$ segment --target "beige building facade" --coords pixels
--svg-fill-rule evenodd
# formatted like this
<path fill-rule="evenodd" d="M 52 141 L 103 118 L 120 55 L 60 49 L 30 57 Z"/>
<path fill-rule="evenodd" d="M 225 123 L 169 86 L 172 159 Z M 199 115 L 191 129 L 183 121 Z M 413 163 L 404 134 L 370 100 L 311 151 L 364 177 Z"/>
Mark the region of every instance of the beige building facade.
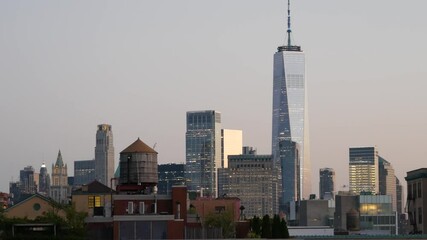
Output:
<path fill-rule="evenodd" d="M 57 208 L 55 208 L 55 204 L 49 199 L 39 194 L 35 194 L 23 201 L 5 210 L 4 215 L 8 218 L 26 218 L 30 220 L 33 220 L 44 215 L 45 214 L 50 211 L 53 211 L 59 214 L 59 216 L 65 216 L 65 213 Z"/>

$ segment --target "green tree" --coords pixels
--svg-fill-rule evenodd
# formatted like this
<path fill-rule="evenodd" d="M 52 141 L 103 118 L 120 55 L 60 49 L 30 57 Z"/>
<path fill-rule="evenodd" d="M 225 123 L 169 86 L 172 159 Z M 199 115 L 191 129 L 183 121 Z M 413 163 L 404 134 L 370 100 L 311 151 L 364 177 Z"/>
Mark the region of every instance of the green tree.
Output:
<path fill-rule="evenodd" d="M 281 233 L 281 238 L 290 238 L 289 232 L 288 230 L 287 223 L 285 219 L 281 219 L 280 225 L 281 225 L 280 231 Z"/>
<path fill-rule="evenodd" d="M 206 216 L 204 221 L 205 225 L 205 226 L 210 227 L 221 228 L 222 232 L 223 238 L 231 238 L 235 237 L 235 225 L 233 213 L 230 211 L 223 211 L 220 213 L 211 213 Z"/>
<path fill-rule="evenodd" d="M 272 225 L 272 238 L 281 238 L 281 223 L 280 218 L 276 213 L 273 218 Z"/>
<path fill-rule="evenodd" d="M 259 217 L 255 216 L 254 216 L 250 222 L 251 226 L 251 230 L 255 235 L 260 236 L 261 236 L 261 219 Z"/>
<path fill-rule="evenodd" d="M 269 215 L 268 214 L 264 216 L 262 220 L 262 227 L 261 232 L 262 230 L 261 237 L 264 238 L 271 238 L 272 236 L 271 223 Z"/>
<path fill-rule="evenodd" d="M 87 217 L 87 213 L 83 212 L 80 212 L 76 211 L 75 204 L 74 204 L 63 207 L 66 214 L 66 224 L 67 226 L 70 230 L 72 234 L 82 236 L 84 235 L 86 231 L 85 224 L 85 218 Z"/>

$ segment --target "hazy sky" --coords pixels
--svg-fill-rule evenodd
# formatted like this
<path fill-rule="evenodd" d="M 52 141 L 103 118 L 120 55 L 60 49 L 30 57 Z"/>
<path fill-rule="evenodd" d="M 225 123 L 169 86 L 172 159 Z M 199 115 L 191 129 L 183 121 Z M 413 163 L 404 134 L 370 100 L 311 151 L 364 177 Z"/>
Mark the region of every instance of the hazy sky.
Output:
<path fill-rule="evenodd" d="M 256 147 L 259 153 L 270 153 L 271 131 L 273 55 L 277 47 L 285 42 L 286 1 L 280 0 L 150 1 L 86 1 L 0 1 L 0 156 L 3 166 L 0 170 L 0 191 L 8 192 L 8 181 L 19 178 L 19 170 L 30 164 L 38 170 L 43 161 L 48 164 L 50 174 L 59 149 L 69 167 L 68 174 L 73 176 L 73 161 L 94 158 L 96 124 L 108 123 L 113 125 L 116 165 L 120 152 L 139 137 L 151 147 L 156 143 L 160 163 L 185 162 L 185 111 L 214 109 L 222 113 L 223 128 L 243 129 L 244 144 Z M 294 0 L 292 4 L 293 40 L 301 46 L 306 54 L 310 125 L 310 135 L 313 187 L 317 192 L 319 167 L 331 167 L 336 170 L 338 185 L 348 184 L 348 147 L 377 145 L 380 155 L 392 163 L 402 183 L 407 171 L 426 166 L 427 108 L 427 66 L 427 14 L 427 1 L 353 0 Z"/>

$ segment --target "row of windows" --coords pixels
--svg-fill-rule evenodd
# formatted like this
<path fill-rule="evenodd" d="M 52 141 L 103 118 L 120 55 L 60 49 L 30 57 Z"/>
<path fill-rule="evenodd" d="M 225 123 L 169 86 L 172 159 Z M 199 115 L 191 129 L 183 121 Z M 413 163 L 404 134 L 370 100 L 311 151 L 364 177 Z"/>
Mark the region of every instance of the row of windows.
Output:
<path fill-rule="evenodd" d="M 416 182 L 418 183 L 408 184 L 408 198 L 410 199 L 421 198 L 422 196 L 422 187 L 421 182 Z"/>
<path fill-rule="evenodd" d="M 238 164 L 237 163 L 236 168 L 243 168 L 247 167 L 252 168 L 265 168 L 265 164 Z"/>
<path fill-rule="evenodd" d="M 416 223 L 418 219 L 418 224 L 422 224 L 422 207 L 417 208 L 419 209 L 414 209 L 413 213 L 412 211 L 408 211 L 410 221 Z"/>
<path fill-rule="evenodd" d="M 97 145 L 101 145 L 104 144 L 109 145 L 109 138 L 105 139 L 101 139 L 103 138 L 99 139 L 96 139 L 96 143 Z"/>

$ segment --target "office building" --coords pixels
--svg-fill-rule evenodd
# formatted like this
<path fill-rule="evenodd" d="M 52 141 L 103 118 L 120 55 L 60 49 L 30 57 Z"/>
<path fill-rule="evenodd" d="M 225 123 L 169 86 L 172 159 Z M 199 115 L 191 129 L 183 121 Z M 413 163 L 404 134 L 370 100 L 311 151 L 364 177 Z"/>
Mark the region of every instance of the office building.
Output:
<path fill-rule="evenodd" d="M 73 186 L 74 186 L 74 176 L 70 176 L 68 177 L 67 178 L 67 183 L 70 187 Z"/>
<path fill-rule="evenodd" d="M 399 179 L 396 176 L 396 210 L 398 214 L 400 214 L 404 213 L 403 210 L 403 188 L 402 184 L 401 184 Z"/>
<path fill-rule="evenodd" d="M 407 172 L 405 179 L 407 183 L 407 211 L 409 220 L 411 227 L 410 234 L 427 234 L 427 172 L 427 168 L 421 168 L 411 171 Z"/>
<path fill-rule="evenodd" d="M 391 235 L 396 234 L 396 215 L 393 209 L 392 203 L 392 199 L 391 195 L 359 195 L 360 227 L 362 233 L 370 234 L 387 235 Z"/>
<path fill-rule="evenodd" d="M 359 201 L 360 196 L 349 192 L 340 191 L 335 197 L 334 225 L 335 231 L 340 232 L 344 232 L 350 230 L 360 230 L 360 226 L 352 221 L 353 217 L 359 217 L 359 207 L 360 199 Z M 359 219 L 357 219 L 356 223 L 360 223 Z"/>
<path fill-rule="evenodd" d="M 48 173 L 47 167 L 46 166 L 44 162 L 41 166 L 39 176 L 39 194 L 43 195 L 44 196 L 49 196 L 50 188 L 50 176 Z"/>
<path fill-rule="evenodd" d="M 188 181 L 187 185 L 190 192 L 196 192 L 202 196 L 208 196 L 217 197 L 217 169 L 221 167 L 221 115 L 219 112 L 212 110 L 207 111 L 195 111 L 187 112 L 186 127 L 186 154 L 185 177 Z"/>
<path fill-rule="evenodd" d="M 396 234 L 396 215 L 392 208 L 392 199 L 390 195 L 374 195 L 366 193 L 359 195 L 349 192 L 339 192 L 336 197 L 336 204 L 334 220 L 336 232 L 357 232 L 358 234 L 369 235 L 391 235 Z"/>
<path fill-rule="evenodd" d="M 85 184 L 87 184 L 95 180 L 95 160 L 80 160 L 78 161 L 74 161 L 74 182 L 73 186 L 81 186 Z"/>
<path fill-rule="evenodd" d="M 396 179 L 395 172 L 393 167 L 390 162 L 389 162 L 380 156 L 378 157 L 379 163 L 379 194 L 382 195 L 390 195 L 392 199 L 393 212 L 397 210 Z"/>
<path fill-rule="evenodd" d="M 378 152 L 376 147 L 354 147 L 349 149 L 349 191 L 356 194 L 366 193 L 375 194 L 379 193 L 379 159 Z"/>
<path fill-rule="evenodd" d="M 171 194 L 172 190 L 172 186 L 177 185 L 185 185 L 184 172 L 185 165 L 183 164 L 170 163 L 168 164 L 159 164 L 158 167 L 158 178 L 159 176 L 158 185 L 158 193 L 160 194 L 167 195 Z"/>
<path fill-rule="evenodd" d="M 19 203 L 21 200 L 20 182 L 21 181 L 15 181 L 17 182 L 9 182 L 9 189 L 10 201 L 10 205 L 13 205 Z"/>
<path fill-rule="evenodd" d="M 70 188 L 68 184 L 67 164 L 64 164 L 62 157 L 61 151 L 59 151 L 58 154 L 57 159 L 55 164 L 52 164 L 52 174 L 50 190 L 50 197 L 57 202 L 63 204 L 67 204 L 68 202 L 68 197 L 70 194 Z"/>
<path fill-rule="evenodd" d="M 245 216 L 249 218 L 255 216 L 262 217 L 267 214 L 271 216 L 278 213 L 278 200 L 272 197 L 277 195 L 278 187 L 277 170 L 274 166 L 271 155 L 257 155 L 255 150 L 253 154 L 237 155 L 230 155 L 228 168 L 219 169 L 219 197 L 236 197 L 240 199 L 242 204 L 245 208 Z"/>
<path fill-rule="evenodd" d="M 114 176 L 114 152 L 113 139 L 112 126 L 107 124 L 100 124 L 97 128 L 96 136 L 95 157 L 95 177 L 98 181 L 107 186 L 110 186 L 110 181 Z"/>
<path fill-rule="evenodd" d="M 228 167 L 228 156 L 231 155 L 238 155 L 242 154 L 243 140 L 242 135 L 242 131 L 240 130 L 222 129 L 221 132 L 221 157 L 222 155 L 221 162 L 222 162 L 221 167 L 226 168 Z"/>
<path fill-rule="evenodd" d="M 35 179 L 36 178 L 35 175 L 36 174 L 34 169 L 32 166 L 28 166 L 21 170 L 20 171 L 20 190 L 21 194 L 27 194 L 31 195 L 36 193 L 37 191 L 37 183 Z"/>
<path fill-rule="evenodd" d="M 319 195 L 320 199 L 325 199 L 325 195 L 333 197 L 335 189 L 335 173 L 334 169 L 330 168 L 323 168 L 319 170 L 319 179 L 320 177 L 319 186 Z"/>
<path fill-rule="evenodd" d="M 283 46 L 279 46 L 277 51 L 274 55 L 273 100 L 272 123 L 272 152 L 273 160 L 278 168 L 281 168 L 282 191 L 281 198 L 281 204 L 284 209 L 284 205 L 298 200 L 302 198 L 308 198 L 311 193 L 311 172 L 309 150 L 309 139 L 308 122 L 307 99 L 305 72 L 305 55 L 300 46 L 294 45 L 291 40 L 290 13 L 288 1 L 288 17 L 287 44 Z"/>
<path fill-rule="evenodd" d="M 312 199 L 308 200 L 302 200 L 300 204 L 299 222 L 298 226 L 327 226 L 330 224 L 329 220 L 330 218 L 329 213 L 328 200 L 316 199 Z"/>

